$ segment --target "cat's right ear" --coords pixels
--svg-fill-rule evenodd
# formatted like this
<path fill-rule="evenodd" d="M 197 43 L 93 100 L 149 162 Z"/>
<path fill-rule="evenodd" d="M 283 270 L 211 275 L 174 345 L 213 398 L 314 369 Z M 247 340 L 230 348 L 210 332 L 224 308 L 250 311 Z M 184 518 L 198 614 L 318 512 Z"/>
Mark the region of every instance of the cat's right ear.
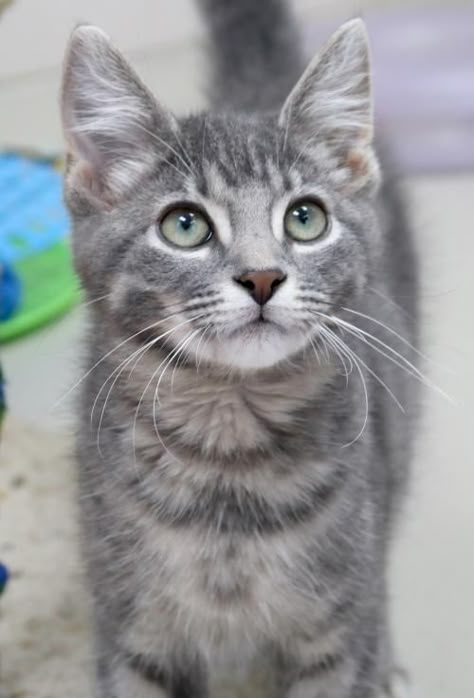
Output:
<path fill-rule="evenodd" d="M 65 57 L 61 99 L 63 127 L 69 150 L 68 184 L 96 203 L 105 206 L 111 206 L 129 192 L 152 166 L 157 150 L 170 139 L 177 128 L 176 120 L 171 113 L 159 106 L 154 98 L 119 52 L 114 48 L 105 34 L 97 28 L 89 25 L 83 25 L 76 28 L 72 34 Z"/>
<path fill-rule="evenodd" d="M 280 126 L 287 131 L 292 131 L 302 139 L 308 149 L 316 148 L 321 144 L 325 145 L 333 161 L 331 167 L 338 167 L 353 187 L 359 188 L 368 183 L 377 184 L 379 180 L 379 170 L 373 147 L 373 115 L 370 73 L 370 54 L 367 34 L 363 20 L 355 19 L 344 24 L 332 37 L 323 49 L 313 60 L 287 99 L 280 116 Z"/>

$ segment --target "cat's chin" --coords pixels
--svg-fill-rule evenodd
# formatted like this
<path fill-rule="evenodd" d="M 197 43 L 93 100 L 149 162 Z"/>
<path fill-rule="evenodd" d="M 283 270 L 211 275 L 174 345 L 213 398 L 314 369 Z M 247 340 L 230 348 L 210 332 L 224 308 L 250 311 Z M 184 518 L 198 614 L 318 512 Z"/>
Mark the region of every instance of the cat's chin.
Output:
<path fill-rule="evenodd" d="M 240 333 L 236 332 L 229 336 L 223 336 L 206 344 L 202 351 L 198 350 L 204 361 L 226 367 L 249 371 L 270 368 L 287 360 L 296 353 L 304 349 L 307 340 L 302 332 L 284 332 L 276 326 L 269 323 L 257 327 L 253 330 Z"/>

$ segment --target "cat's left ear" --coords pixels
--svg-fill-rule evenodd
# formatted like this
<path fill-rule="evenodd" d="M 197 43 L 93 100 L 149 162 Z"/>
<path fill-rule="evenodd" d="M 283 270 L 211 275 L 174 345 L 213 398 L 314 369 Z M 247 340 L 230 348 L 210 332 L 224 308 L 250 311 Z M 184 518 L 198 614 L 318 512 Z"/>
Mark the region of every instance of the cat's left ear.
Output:
<path fill-rule="evenodd" d="M 174 116 L 157 102 L 130 66 L 104 33 L 96 27 L 85 25 L 76 28 L 71 37 L 65 59 L 62 89 L 62 116 L 64 132 L 70 151 L 70 165 L 66 179 L 66 190 L 78 191 L 95 205 L 108 207 L 119 201 L 136 186 L 142 177 L 152 168 L 157 156 L 167 157 L 166 143 L 173 139 L 178 127 Z"/>
<path fill-rule="evenodd" d="M 345 23 L 332 37 L 320 53 L 314 58 L 289 96 L 280 114 L 280 126 L 291 133 L 295 133 L 309 148 L 314 147 L 315 154 L 323 152 L 321 146 L 328 148 L 331 158 L 336 157 L 336 167 L 345 171 L 347 183 L 358 189 L 368 183 L 378 183 L 379 170 L 372 146 L 373 136 L 373 114 L 368 37 L 363 20 L 357 19 Z"/>

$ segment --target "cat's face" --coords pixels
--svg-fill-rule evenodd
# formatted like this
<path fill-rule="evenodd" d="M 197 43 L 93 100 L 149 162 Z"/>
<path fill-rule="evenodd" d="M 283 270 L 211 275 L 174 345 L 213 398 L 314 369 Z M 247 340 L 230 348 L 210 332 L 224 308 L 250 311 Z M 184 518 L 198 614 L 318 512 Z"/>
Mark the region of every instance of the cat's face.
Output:
<path fill-rule="evenodd" d="M 360 72 L 346 78 L 357 94 L 351 95 L 319 71 L 320 61 L 315 61 L 292 93 L 280 115 L 259 117 L 202 115 L 178 121 L 156 103 L 99 31 L 84 27 L 73 36 L 65 73 L 64 110 L 66 132 L 74 150 L 66 185 L 66 195 L 74 222 L 75 261 L 91 298 L 106 296 L 100 307 L 125 338 L 142 331 L 148 342 L 158 337 L 174 357 L 248 370 L 272 366 L 316 345 L 320 328 L 331 314 L 350 304 L 367 282 L 367 262 L 376 246 L 373 200 L 376 168 L 370 146 L 370 104 L 367 79 Z M 359 41 L 336 38 L 325 52 L 338 53 L 341 66 L 350 59 L 352 72 L 356 58 L 368 68 L 359 29 Z M 102 78 L 91 86 L 90 76 Z M 327 99 L 334 101 L 332 115 Z M 84 88 L 86 74 L 90 85 Z"/>

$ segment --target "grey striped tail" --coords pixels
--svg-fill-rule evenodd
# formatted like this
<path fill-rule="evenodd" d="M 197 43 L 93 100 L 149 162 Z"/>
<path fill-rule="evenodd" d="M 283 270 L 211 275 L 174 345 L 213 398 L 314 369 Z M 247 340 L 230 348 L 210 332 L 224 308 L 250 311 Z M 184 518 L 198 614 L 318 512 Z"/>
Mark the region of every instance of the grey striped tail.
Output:
<path fill-rule="evenodd" d="M 197 0 L 209 28 L 211 44 L 211 55 L 213 74 L 210 93 L 211 104 L 216 108 L 247 112 L 273 110 L 279 108 L 301 74 L 304 66 L 301 48 L 301 41 L 293 17 L 284 0 Z"/>

